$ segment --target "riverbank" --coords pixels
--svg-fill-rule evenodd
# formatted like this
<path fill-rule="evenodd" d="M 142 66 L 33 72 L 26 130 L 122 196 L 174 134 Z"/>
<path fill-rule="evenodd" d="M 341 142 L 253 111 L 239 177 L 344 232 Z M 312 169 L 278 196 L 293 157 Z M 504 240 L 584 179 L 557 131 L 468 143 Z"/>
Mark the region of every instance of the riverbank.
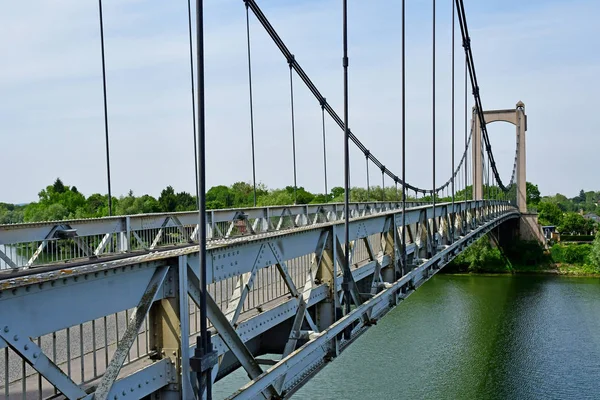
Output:
<path fill-rule="evenodd" d="M 536 241 L 525 241 L 517 239 L 504 243 L 500 246 L 492 237 L 485 236 L 472 245 L 469 249 L 459 255 L 443 270 L 446 274 L 525 274 L 554 275 L 590 277 L 600 277 L 600 268 L 596 253 L 600 250 L 593 247 L 599 245 L 581 244 L 555 244 L 548 250 Z"/>
<path fill-rule="evenodd" d="M 554 265 L 511 267 L 512 269 L 507 268 L 503 270 L 492 268 L 488 269 L 484 268 L 479 269 L 476 271 L 463 271 L 445 268 L 440 273 L 451 275 L 469 275 L 492 276 L 496 275 L 500 276 L 511 275 L 549 275 L 575 277 L 600 277 L 600 273 L 589 266 L 583 265 L 554 264 Z"/>

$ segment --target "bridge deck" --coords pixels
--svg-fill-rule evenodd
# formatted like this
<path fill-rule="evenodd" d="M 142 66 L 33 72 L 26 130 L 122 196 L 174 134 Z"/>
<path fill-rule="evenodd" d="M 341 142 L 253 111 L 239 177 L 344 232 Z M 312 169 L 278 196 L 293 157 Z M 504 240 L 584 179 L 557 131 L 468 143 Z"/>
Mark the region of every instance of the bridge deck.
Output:
<path fill-rule="evenodd" d="M 469 202 L 436 206 L 437 238 L 436 251 L 432 252 L 431 218 L 435 215 L 431 206 L 414 207 L 406 212 L 408 266 L 399 265 L 400 237 L 399 210 L 388 210 L 352 218 L 351 272 L 360 298 L 353 312 L 335 322 L 333 305 L 345 301 L 341 285 L 342 265 L 338 262 L 343 250 L 338 243 L 339 220 L 315 223 L 295 228 L 213 240 L 207 247 L 210 297 L 215 305 L 209 312 L 214 345 L 220 356 L 220 367 L 214 371 L 214 378 L 219 379 L 242 365 L 255 379 L 236 396 L 250 399 L 257 393 L 276 390 L 288 396 L 324 365 L 326 359 L 342 350 L 371 325 L 367 321 L 379 318 L 476 238 L 505 220 L 519 215 L 503 203 Z M 14 330 L 34 339 L 29 345 L 39 344 L 40 350 L 64 372 L 74 387 L 95 391 L 119 348 L 125 345 L 126 358 L 110 390 L 115 396 L 134 392 L 138 395 L 165 390 L 176 376 L 189 376 L 187 360 L 194 350 L 194 339 L 198 333 L 197 284 L 197 245 L 177 245 L 125 254 L 102 255 L 97 259 L 0 271 L 0 318 L 11 331 L 0 333 L 0 349 L 4 348 L 4 362 L 0 362 L 0 387 L 6 396 L 26 393 L 25 398 L 44 398 L 53 394 L 57 380 L 51 369 L 38 368 L 49 382 L 23 361 L 36 363 L 14 340 Z M 165 309 L 169 304 L 179 312 L 175 319 L 185 334 L 173 335 L 186 351 L 174 350 L 182 359 L 160 351 L 168 346 L 155 340 L 157 321 L 166 320 Z M 132 316 L 150 282 L 162 273 L 162 281 L 132 343 L 125 343 L 125 327 L 133 323 Z M 255 359 L 264 353 L 279 353 L 285 359 L 265 372 Z M 449 215 L 453 215 L 459 235 L 449 241 Z M 354 326 L 352 336 L 347 340 L 336 337 L 348 326 Z M 327 270 L 336 277 L 335 281 L 327 281 Z M 293 326 L 299 315 L 300 320 L 298 330 Z M 143 382 L 142 387 L 132 386 L 133 382 Z M 186 379 L 181 377 L 183 394 Z M 264 262 L 256 261 L 268 253 Z M 190 296 L 177 296 L 186 291 Z"/>

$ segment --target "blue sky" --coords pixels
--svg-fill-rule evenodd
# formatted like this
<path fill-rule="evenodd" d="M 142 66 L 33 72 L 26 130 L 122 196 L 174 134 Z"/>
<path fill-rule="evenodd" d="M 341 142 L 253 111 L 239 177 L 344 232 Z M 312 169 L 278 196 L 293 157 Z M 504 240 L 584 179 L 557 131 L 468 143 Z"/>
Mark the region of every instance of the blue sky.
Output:
<path fill-rule="evenodd" d="M 58 177 L 86 194 L 106 191 L 99 32 L 96 1 L 58 0 L 50 2 L 9 2 L 0 13 L 0 142 L 3 146 L 0 159 L 0 202 L 28 202 L 36 199 L 38 190 Z M 569 1 L 465 0 L 484 109 L 510 108 L 522 99 L 529 117 L 527 144 L 527 179 L 538 184 L 544 195 L 559 192 L 572 196 L 582 188 L 600 190 L 594 167 L 600 145 L 594 122 L 600 68 L 597 19 L 600 3 L 593 1 Z M 167 184 L 192 193 L 194 182 L 186 1 L 104 0 L 109 118 L 113 194 L 158 194 Z M 400 1 L 350 1 L 349 5 L 350 57 L 350 128 L 385 165 L 400 175 Z M 241 0 L 208 1 L 206 5 L 206 73 L 208 186 L 251 180 L 251 167 L 244 6 Z M 341 116 L 342 112 L 341 1 L 257 1 L 308 75 Z M 292 184 L 288 66 L 258 22 L 251 21 L 258 180 L 272 188 Z M 431 186 L 431 1 L 409 0 L 407 6 L 407 181 L 420 186 Z M 299 80 L 295 79 L 298 184 L 316 192 L 323 189 L 320 106 Z M 451 0 L 437 0 L 437 181 L 446 181 L 450 168 L 450 100 Z M 510 180 L 515 142 L 513 126 L 495 123 L 488 128 L 503 180 Z M 331 120 L 327 122 L 329 186 L 342 185 L 342 133 Z M 364 158 L 356 149 L 352 149 L 352 185 L 365 185 Z M 457 38 L 457 105 L 462 105 L 462 49 Z M 463 109 L 456 106 L 456 135 L 462 143 Z M 371 168 L 371 182 L 380 183 L 380 175 Z"/>

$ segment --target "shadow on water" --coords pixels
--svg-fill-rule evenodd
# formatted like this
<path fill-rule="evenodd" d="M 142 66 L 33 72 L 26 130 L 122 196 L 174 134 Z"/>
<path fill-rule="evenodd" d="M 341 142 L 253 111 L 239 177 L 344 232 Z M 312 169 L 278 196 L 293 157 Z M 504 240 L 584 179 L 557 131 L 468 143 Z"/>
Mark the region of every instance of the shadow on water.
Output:
<path fill-rule="evenodd" d="M 596 384 L 600 371 L 600 322 L 598 318 L 600 306 L 600 287 L 598 279 L 536 276 L 464 276 L 442 275 L 435 277 L 361 338 L 296 394 L 295 398 L 318 399 L 380 398 L 393 399 L 527 399 L 600 398 L 600 386 Z"/>

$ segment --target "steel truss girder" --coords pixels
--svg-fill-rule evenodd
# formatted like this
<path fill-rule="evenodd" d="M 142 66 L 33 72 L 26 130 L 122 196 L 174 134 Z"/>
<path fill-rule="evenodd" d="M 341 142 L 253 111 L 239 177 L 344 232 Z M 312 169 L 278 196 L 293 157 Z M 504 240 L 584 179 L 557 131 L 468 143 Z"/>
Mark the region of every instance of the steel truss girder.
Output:
<path fill-rule="evenodd" d="M 398 299 L 406 297 L 415 288 L 431 277 L 454 256 L 456 250 L 464 247 L 469 243 L 494 228 L 505 220 L 518 217 L 518 212 L 512 212 L 479 227 L 428 260 L 361 305 L 342 318 L 291 354 L 280 361 L 266 372 L 236 392 L 230 399 L 252 399 L 266 387 L 272 384 L 285 375 L 289 375 L 293 368 L 301 364 L 302 366 L 296 369 L 304 374 L 312 369 L 317 369 L 323 366 L 330 355 L 328 349 L 329 343 L 364 314 L 369 311 L 373 318 L 379 318 L 396 306 Z M 302 377 L 298 378 L 291 378 L 298 386 L 302 381 Z M 365 326 L 361 331 L 355 331 L 354 336 L 361 334 L 369 326 Z M 295 389 L 284 386 L 281 390 Z"/>
<path fill-rule="evenodd" d="M 137 306 L 155 271 L 159 268 L 177 264 L 177 260 L 186 257 L 192 271 L 197 270 L 197 248 L 193 246 L 108 262 L 96 262 L 73 268 L 37 273 L 11 279 L 0 280 L 0 327 L 5 326 L 4 321 L 19 321 L 18 328 L 30 337 L 35 337 L 107 315 Z M 335 228 L 341 222 L 331 222 L 270 235 L 262 235 L 224 242 L 208 249 L 209 281 L 215 282 L 242 273 L 252 267 L 246 260 L 255 261 L 260 247 L 271 249 L 271 254 L 260 268 L 283 263 L 289 259 L 308 254 L 315 254 L 316 266 L 311 267 L 307 282 L 312 281 L 309 293 L 306 285 L 301 294 L 308 308 L 327 298 L 329 290 L 326 285 L 316 285 L 314 279 L 327 238 L 331 235 L 335 239 Z M 244 343 L 296 314 L 299 308 L 298 298 L 294 298 L 289 301 L 277 306 L 272 314 L 269 310 L 240 323 L 235 331 L 239 338 Z M 368 239 L 372 235 L 385 233 L 390 227 L 389 218 L 397 219 L 397 211 L 359 218 L 351 222 L 351 238 L 358 240 Z M 494 203 L 470 202 L 466 204 L 456 203 L 456 213 L 479 214 L 469 222 L 475 227 L 486 215 L 494 224 L 506 218 L 507 208 L 502 209 L 505 214 L 501 219 L 491 219 L 500 212 L 491 212 Z M 389 267 L 393 259 L 392 255 L 382 254 L 351 272 L 356 281 L 372 276 L 380 264 L 381 269 Z M 433 258 L 427 261 L 429 266 L 438 266 L 450 259 L 448 251 L 464 243 L 465 238 L 473 238 L 472 232 L 444 251 L 444 258 Z M 433 216 L 433 209 L 430 213 L 422 209 L 407 210 L 407 219 L 416 215 L 415 224 L 426 221 L 425 215 Z M 290 369 L 283 389 L 299 382 Z M 214 343 L 221 356 L 230 349 L 215 337 Z M 435 214 L 450 213 L 451 205 L 438 205 Z M 162 286 L 155 295 L 157 300 L 170 296 Z M 341 283 L 338 278 L 335 285 L 337 294 L 341 291 Z M 358 308 L 372 312 L 378 308 Z M 74 303 L 71 296 L 77 296 L 78 301 Z M 354 329 L 357 334 L 366 328 Z M 7 344 L 0 339 L 0 348 Z M 477 212 L 485 207 L 489 209 L 484 212 Z M 256 329 L 256 323 L 260 324 L 261 329 Z"/>

